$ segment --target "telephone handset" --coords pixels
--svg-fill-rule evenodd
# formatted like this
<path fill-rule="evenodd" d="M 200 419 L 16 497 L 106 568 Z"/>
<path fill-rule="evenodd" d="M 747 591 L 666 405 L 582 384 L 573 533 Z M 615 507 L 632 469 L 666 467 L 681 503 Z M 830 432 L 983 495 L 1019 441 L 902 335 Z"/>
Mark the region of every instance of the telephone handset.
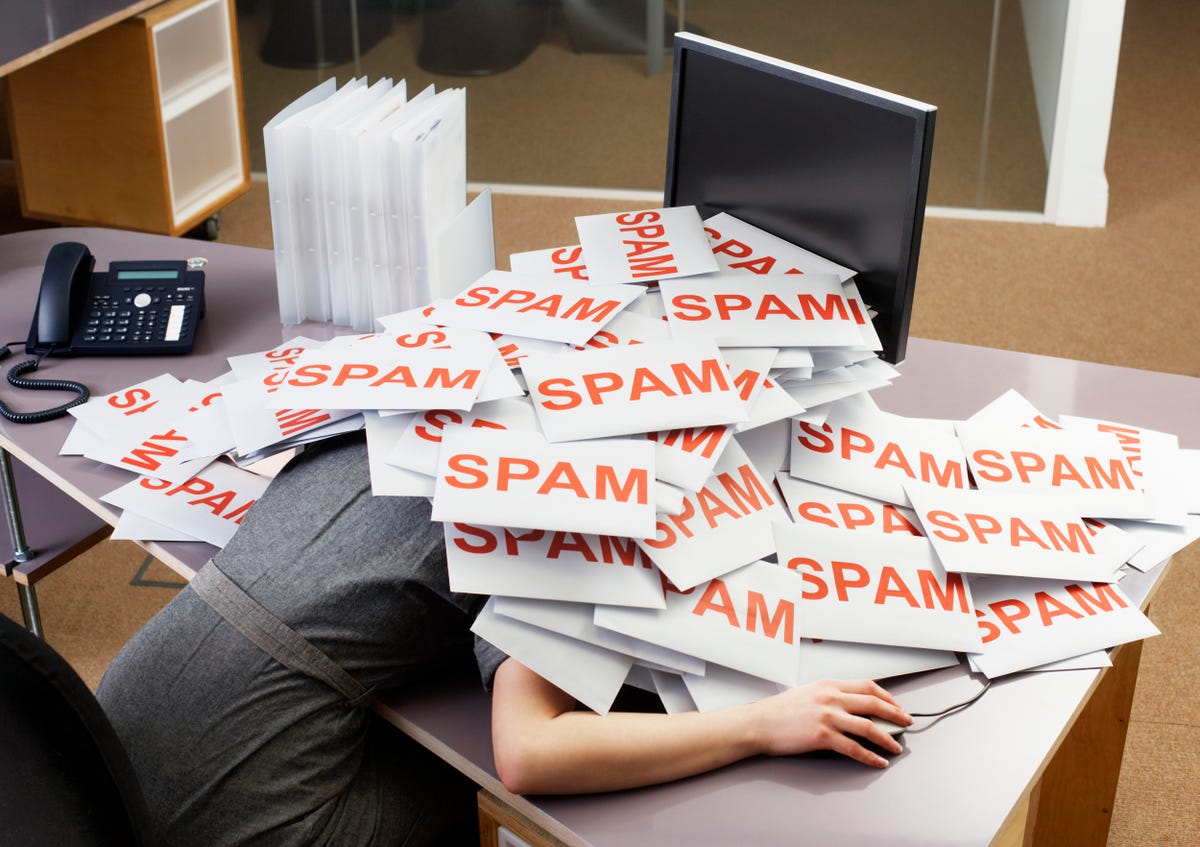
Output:
<path fill-rule="evenodd" d="M 117 355 L 156 355 L 189 353 L 193 346 L 196 329 L 204 311 L 204 260 L 110 262 L 108 272 L 93 272 L 94 259 L 86 246 L 77 242 L 62 242 L 51 247 L 45 265 L 37 303 L 26 344 L 26 352 L 50 356 Z"/>
<path fill-rule="evenodd" d="M 43 356 L 124 355 L 155 355 L 188 353 L 192 349 L 198 323 L 204 312 L 204 258 L 181 261 L 137 261 L 111 262 L 107 272 L 93 272 L 94 259 L 86 246 L 77 242 L 62 242 L 51 247 L 45 264 L 38 299 L 25 346 L 26 352 L 38 356 L 11 367 L 6 380 L 16 388 L 74 392 L 75 399 L 52 408 L 31 412 L 17 412 L 0 400 L 0 416 L 15 423 L 34 423 L 59 418 L 71 408 L 90 399 L 88 389 L 80 383 L 61 379 L 36 379 L 25 376 L 39 367 Z M 0 360 L 11 355 L 10 344 L 0 345 Z"/>

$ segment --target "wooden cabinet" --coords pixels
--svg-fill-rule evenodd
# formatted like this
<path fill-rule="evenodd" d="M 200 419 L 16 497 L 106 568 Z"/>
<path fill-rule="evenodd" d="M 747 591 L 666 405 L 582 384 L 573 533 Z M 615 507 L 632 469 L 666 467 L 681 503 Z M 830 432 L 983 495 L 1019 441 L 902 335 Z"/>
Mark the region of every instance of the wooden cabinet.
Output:
<path fill-rule="evenodd" d="M 182 234 L 205 222 L 223 206 L 250 188 L 233 0 L 168 0 L 8 75 L 9 118 L 22 212 L 26 217 L 78 224 L 102 225 L 173 235 Z"/>

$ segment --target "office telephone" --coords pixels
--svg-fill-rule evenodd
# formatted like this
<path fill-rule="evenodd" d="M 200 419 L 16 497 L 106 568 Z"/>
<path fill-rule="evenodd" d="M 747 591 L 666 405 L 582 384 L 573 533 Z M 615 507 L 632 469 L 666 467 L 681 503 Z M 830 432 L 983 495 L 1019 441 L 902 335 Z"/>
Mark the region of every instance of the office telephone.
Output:
<path fill-rule="evenodd" d="M 204 311 L 204 285 L 203 260 L 110 262 L 108 272 L 93 272 L 94 259 L 86 246 L 76 242 L 63 242 L 52 246 L 45 264 L 39 295 L 26 344 L 26 352 L 51 356 L 114 355 L 157 355 L 190 353 L 197 327 Z"/>
<path fill-rule="evenodd" d="M 53 245 L 46 260 L 35 310 L 25 345 L 26 352 L 38 356 L 15 365 L 6 373 L 9 384 L 24 389 L 74 392 L 76 398 L 59 406 L 32 412 L 17 412 L 0 401 L 0 416 L 15 423 L 36 423 L 59 417 L 91 397 L 87 387 L 75 381 L 59 379 L 34 379 L 25 375 L 39 368 L 43 356 L 112 356 L 180 354 L 192 351 L 198 323 L 204 313 L 204 259 L 111 262 L 107 272 L 93 272 L 94 258 L 86 246 L 77 242 L 63 242 Z M 0 346 L 0 360 L 11 355 L 10 343 Z"/>

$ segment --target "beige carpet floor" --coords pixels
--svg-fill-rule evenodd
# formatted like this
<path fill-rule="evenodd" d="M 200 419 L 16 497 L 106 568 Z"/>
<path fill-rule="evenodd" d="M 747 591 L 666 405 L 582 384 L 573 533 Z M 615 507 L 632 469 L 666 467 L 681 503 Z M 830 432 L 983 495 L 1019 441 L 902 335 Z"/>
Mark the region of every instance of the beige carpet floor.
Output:
<path fill-rule="evenodd" d="M 1111 196 L 1108 227 L 1087 229 L 932 218 L 926 222 L 912 330 L 913 335 L 1200 376 L 1200 300 L 1196 270 L 1200 265 L 1200 103 L 1194 93 L 1200 86 L 1200 7 L 1184 0 L 1129 0 L 1127 11 L 1107 167 Z M 1200 615 L 1200 544 L 1180 553 L 1151 613 L 1164 634 L 1146 642 L 1109 841 L 1110 847 L 1200 844 L 1200 716 Z M 37 585 L 48 638 L 93 686 L 120 645 L 175 593 L 176 576 L 127 542 L 104 542 Z M 502 268 L 511 252 L 574 243 L 573 215 L 630 208 L 627 202 L 497 195 L 494 199 L 497 250 Z M 264 185 L 223 210 L 220 240 L 258 246 L 271 244 Z M 0 231 L 31 225 L 16 217 L 10 174 L 0 191 Z M 0 613 L 20 619 L 14 590 L 0 585 Z"/>

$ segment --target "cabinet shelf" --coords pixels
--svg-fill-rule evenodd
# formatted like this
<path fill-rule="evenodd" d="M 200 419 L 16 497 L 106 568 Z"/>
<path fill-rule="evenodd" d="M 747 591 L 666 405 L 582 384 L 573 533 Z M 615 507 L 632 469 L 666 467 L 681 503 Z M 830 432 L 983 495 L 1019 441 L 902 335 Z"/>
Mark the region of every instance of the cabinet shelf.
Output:
<path fill-rule="evenodd" d="M 103 225 L 173 235 L 184 234 L 249 188 L 250 180 L 233 0 L 168 0 L 10 74 L 8 104 L 22 213 L 27 217 L 79 224 Z"/>

